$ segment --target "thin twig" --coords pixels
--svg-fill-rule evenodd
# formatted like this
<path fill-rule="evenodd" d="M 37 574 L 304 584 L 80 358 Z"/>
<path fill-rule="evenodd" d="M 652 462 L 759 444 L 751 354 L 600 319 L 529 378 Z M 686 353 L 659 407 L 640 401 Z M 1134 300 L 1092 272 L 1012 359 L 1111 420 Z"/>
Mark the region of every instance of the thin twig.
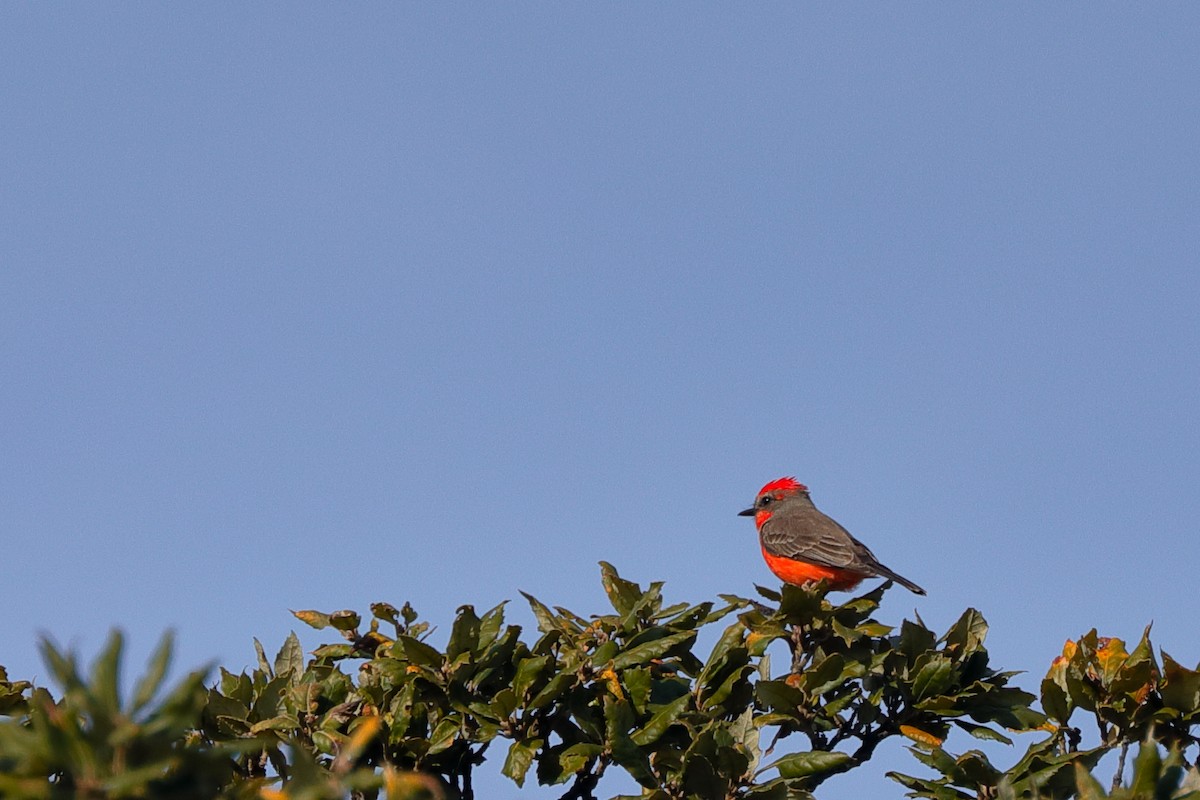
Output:
<path fill-rule="evenodd" d="M 858 731 L 859 713 L 860 707 L 855 707 L 849 719 L 843 721 L 839 716 L 839 720 L 842 724 L 838 726 L 837 731 L 829 743 L 830 748 L 836 747 L 839 743 L 853 735 L 862 738 L 861 732 Z"/>
<path fill-rule="evenodd" d="M 1111 791 L 1114 791 L 1121 787 L 1126 757 L 1128 750 L 1129 742 L 1122 742 L 1120 750 L 1117 769 L 1112 782 Z"/>

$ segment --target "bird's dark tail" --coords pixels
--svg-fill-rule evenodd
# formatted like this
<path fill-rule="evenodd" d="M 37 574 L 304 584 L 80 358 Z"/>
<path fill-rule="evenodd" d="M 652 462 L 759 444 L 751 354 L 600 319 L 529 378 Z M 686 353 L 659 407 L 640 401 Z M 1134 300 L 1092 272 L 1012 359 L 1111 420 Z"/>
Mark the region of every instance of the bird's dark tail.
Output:
<path fill-rule="evenodd" d="M 918 585 L 886 567 L 876 563 L 876 571 L 880 575 L 898 583 L 917 595 L 926 595 L 926 591 Z"/>

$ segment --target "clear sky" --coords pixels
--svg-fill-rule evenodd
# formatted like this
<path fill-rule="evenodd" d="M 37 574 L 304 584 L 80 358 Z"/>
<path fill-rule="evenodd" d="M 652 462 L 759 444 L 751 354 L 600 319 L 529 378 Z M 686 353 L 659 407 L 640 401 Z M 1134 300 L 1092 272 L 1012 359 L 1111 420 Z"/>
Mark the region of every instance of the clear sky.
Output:
<path fill-rule="evenodd" d="M 696 601 L 776 583 L 760 560 L 751 522 L 734 516 L 767 480 L 793 474 L 813 488 L 814 500 L 930 595 L 889 594 L 880 618 L 893 624 L 914 610 L 940 631 L 970 605 L 990 619 L 992 659 L 1033 688 L 1064 641 L 1089 629 L 1135 639 L 1152 619 L 1157 642 L 1187 665 L 1200 659 L 1195 632 L 1200 409 L 1200 9 L 1194 4 L 517 5 L 25 4 L 4 6 L 0 29 L 0 537 L 4 564 L 0 658 L 14 678 L 45 677 L 34 647 L 42 630 L 92 656 L 112 625 L 126 629 L 136 670 L 165 627 L 180 634 L 179 670 L 213 659 L 236 670 L 253 662 L 253 635 L 273 650 L 296 622 L 287 609 L 332 610 L 408 600 L 443 629 L 460 603 L 487 607 L 525 591 L 585 614 L 603 610 L 596 561 L 610 560 L 636 581 L 666 580 L 668 597 Z M 822 799 L 902 796 L 883 768 L 921 769 L 897 744 L 858 774 L 826 784 Z"/>

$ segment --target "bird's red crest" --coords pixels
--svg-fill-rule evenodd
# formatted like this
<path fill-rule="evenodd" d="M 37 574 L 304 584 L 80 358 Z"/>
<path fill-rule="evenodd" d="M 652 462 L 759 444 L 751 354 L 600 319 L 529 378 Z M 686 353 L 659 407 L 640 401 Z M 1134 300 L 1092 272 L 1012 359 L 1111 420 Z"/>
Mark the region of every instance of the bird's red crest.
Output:
<path fill-rule="evenodd" d="M 782 477 L 767 484 L 760 490 L 759 495 L 765 494 L 778 491 L 789 493 L 798 492 L 808 492 L 808 487 L 796 481 L 794 477 Z"/>

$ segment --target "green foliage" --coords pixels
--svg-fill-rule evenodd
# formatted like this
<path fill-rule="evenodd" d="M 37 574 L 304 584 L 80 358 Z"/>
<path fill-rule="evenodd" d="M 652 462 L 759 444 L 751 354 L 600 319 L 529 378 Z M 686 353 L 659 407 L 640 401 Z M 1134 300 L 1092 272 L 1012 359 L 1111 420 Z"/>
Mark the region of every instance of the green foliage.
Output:
<path fill-rule="evenodd" d="M 1164 760 L 1160 753 L 1158 743 L 1151 737 L 1141 744 L 1129 785 L 1125 787 L 1115 786 L 1110 793 L 1106 793 L 1100 783 L 1082 767 L 1077 767 L 1075 776 L 1077 795 L 1081 800 L 1100 800 L 1107 798 L 1114 800 L 1200 800 L 1200 773 L 1195 766 L 1188 767 L 1177 748 L 1171 748 Z"/>
<path fill-rule="evenodd" d="M 722 595 L 718 602 L 666 604 L 660 582 L 643 589 L 603 563 L 600 576 L 612 611 L 586 617 L 526 595 L 538 629 L 532 637 L 506 621 L 505 603 L 480 614 L 470 605 L 460 607 L 441 647 L 412 607 L 375 603 L 366 617 L 355 612 L 294 611 L 306 625 L 335 634 L 306 658 L 294 633 L 271 659 L 256 640 L 256 667 L 245 672 L 193 673 L 163 693 L 171 647 L 165 638 L 127 703 L 119 696 L 120 636 L 114 634 L 84 680 L 73 656 L 46 644 L 42 650 L 62 696 L 0 676 L 0 783 L 4 797 L 71 797 L 374 798 L 473 798 L 474 770 L 488 758 L 516 785 L 559 786 L 563 798 L 594 798 L 603 775 L 620 770 L 639 783 L 643 799 L 710 798 L 765 800 L 812 797 L 824 782 L 866 763 L 882 741 L 901 736 L 930 777 L 891 774 L 914 798 L 1200 798 L 1184 756 L 1196 743 L 1200 674 L 1153 652 L 1148 630 L 1133 650 L 1093 632 L 1067 645 L 1040 686 L 1040 698 L 1011 684 L 1015 674 L 992 667 L 986 646 L 987 622 L 970 608 L 940 636 L 918 619 L 889 627 L 875 618 L 889 583 L 835 606 L 821 586 L 759 591 L 763 600 Z M 1142 742 L 1128 789 L 1117 779 L 1107 795 L 1092 774 L 1103 755 Z M 997 766 L 978 748 L 954 756 L 945 748 L 952 735 L 1013 746 L 1018 735 L 1030 742 L 1010 766 Z M 1088 748 L 1071 722 L 1081 713 L 1094 717 L 1101 740 Z M 785 651 L 790 663 L 774 667 L 770 656 Z"/>
<path fill-rule="evenodd" d="M 61 688 L 61 699 L 55 701 L 45 689 L 36 688 L 26 700 L 22 684 L 0 684 L 5 696 L 22 698 L 20 702 L 7 702 L 5 713 L 19 718 L 0 726 L 0 795 L 7 797 L 51 798 L 64 797 L 95 797 L 198 798 L 213 797 L 231 778 L 229 763 L 218 749 L 197 740 L 195 733 L 204 704 L 207 669 L 189 674 L 154 706 L 153 701 L 160 692 L 171 653 L 171 637 L 164 637 L 128 704 L 120 698 L 119 666 L 123 642 L 119 633 L 113 633 L 92 667 L 90 678 L 84 679 L 74 654 L 61 652 L 46 640 L 41 651 L 53 678 Z"/>
<path fill-rule="evenodd" d="M 1041 704 L 1047 719 L 1039 728 L 1050 735 L 1030 745 L 1022 758 L 1004 772 L 991 764 L 983 753 L 973 750 L 956 758 L 937 746 L 913 751 L 917 759 L 941 774 L 937 779 L 922 779 L 896 774 L 892 776 L 912 790 L 909 796 L 935 798 L 973 798 L 994 791 L 999 798 L 1030 798 L 1107 797 L 1091 774 L 1102 757 L 1115 749 L 1120 755 L 1112 798 L 1184 797 L 1194 788 L 1175 795 L 1184 781 L 1181 753 L 1199 742 L 1194 729 L 1200 722 L 1200 673 L 1184 668 L 1163 652 L 1164 669 L 1159 668 L 1147 629 L 1131 652 L 1119 638 L 1100 637 L 1094 629 L 1075 641 L 1068 640 L 1041 683 Z M 1079 749 L 1084 731 L 1068 724 L 1077 711 L 1090 715 L 1101 740 L 1095 747 Z M 1120 788 L 1127 748 L 1141 740 L 1142 744 L 1130 789 Z M 1172 748 L 1169 768 L 1157 759 L 1157 743 Z"/>

